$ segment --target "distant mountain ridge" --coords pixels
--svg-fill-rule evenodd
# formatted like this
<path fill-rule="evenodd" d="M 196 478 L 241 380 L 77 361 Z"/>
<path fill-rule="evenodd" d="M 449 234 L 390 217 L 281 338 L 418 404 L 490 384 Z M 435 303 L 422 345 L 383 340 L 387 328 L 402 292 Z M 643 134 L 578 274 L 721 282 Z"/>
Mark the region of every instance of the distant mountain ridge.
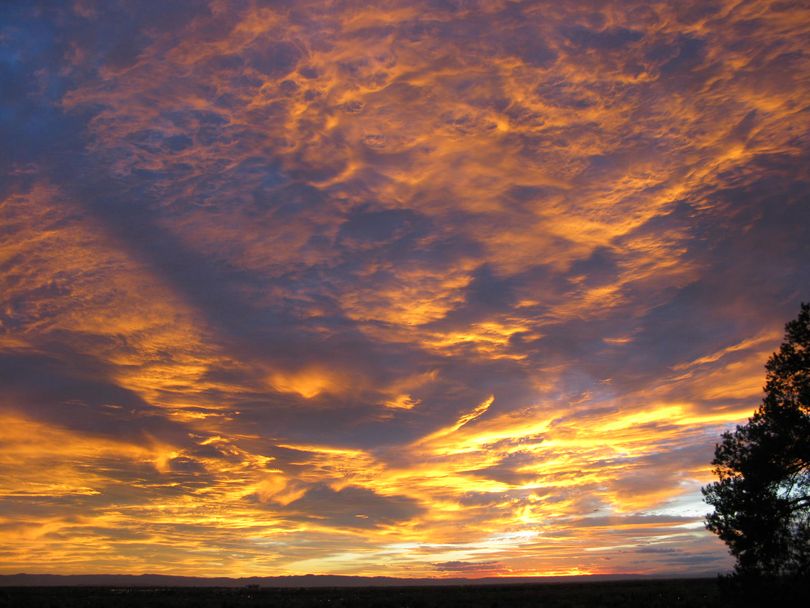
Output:
<path fill-rule="evenodd" d="M 116 574 L 84 575 L 20 574 L 0 575 L 0 587 L 57 587 L 61 586 L 126 587 L 242 587 L 253 585 L 264 587 L 291 587 L 295 588 L 318 587 L 365 587 L 495 585 L 572 582 L 591 582 L 662 578 L 675 578 L 632 574 L 573 576 L 525 577 L 449 578 L 408 578 L 329 575 L 311 575 L 236 578 L 228 577 L 198 577 L 152 574 L 130 575 Z M 708 573 L 704 575 L 689 574 L 678 578 L 700 578 L 714 575 Z"/>

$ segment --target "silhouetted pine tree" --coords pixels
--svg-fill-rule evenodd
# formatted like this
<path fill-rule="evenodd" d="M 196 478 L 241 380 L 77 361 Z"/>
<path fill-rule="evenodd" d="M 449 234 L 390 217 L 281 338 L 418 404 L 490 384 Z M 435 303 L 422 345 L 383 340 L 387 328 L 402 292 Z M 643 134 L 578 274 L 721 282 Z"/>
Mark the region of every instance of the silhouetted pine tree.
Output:
<path fill-rule="evenodd" d="M 810 575 L 810 304 L 802 304 L 798 318 L 786 324 L 786 335 L 780 349 L 771 356 L 767 364 L 766 396 L 748 423 L 724 434 L 716 447 L 713 465 L 719 480 L 702 489 L 705 501 L 716 509 L 706 519 L 706 527 L 725 541 L 736 560 L 735 574 L 740 578 L 761 580 L 765 578 L 788 580 L 800 579 L 804 585 Z"/>

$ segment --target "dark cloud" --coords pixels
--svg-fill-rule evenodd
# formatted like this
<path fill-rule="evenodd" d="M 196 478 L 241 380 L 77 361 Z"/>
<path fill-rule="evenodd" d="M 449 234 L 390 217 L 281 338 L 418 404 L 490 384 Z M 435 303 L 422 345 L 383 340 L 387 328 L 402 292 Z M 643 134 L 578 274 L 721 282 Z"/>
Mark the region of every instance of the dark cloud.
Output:
<path fill-rule="evenodd" d="M 687 571 L 725 554 L 709 535 L 678 527 L 696 518 L 659 515 L 695 501 L 717 435 L 756 405 L 764 360 L 810 285 L 808 209 L 805 18 L 798 3 L 626 2 L 616 4 L 429 2 L 369 8 L 359 3 L 161 1 L 141 3 L 80 0 L 69 4 L 5 2 L 0 9 L 0 413 L 10 439 L 0 451 L 3 510 L 24 528 L 4 560 L 11 567 L 119 569 L 123 559 L 130 567 L 239 568 L 379 573 L 382 563 L 409 574 L 526 567 L 531 572 L 595 566 L 580 550 L 584 533 L 595 549 L 627 537 L 653 565 L 623 553 L 628 568 Z M 528 539 L 545 532 L 561 540 L 553 564 Z M 49 552 L 27 541 L 48 526 Z M 643 544 L 664 531 L 672 535 L 672 547 Z M 60 444 L 31 448 L 31 436 Z M 478 561 L 481 549 L 498 561 Z"/>
<path fill-rule="evenodd" d="M 418 502 L 406 496 L 383 496 L 365 488 L 349 486 L 336 491 L 326 485 L 318 485 L 306 491 L 304 496 L 288 504 L 284 510 L 288 517 L 332 527 L 343 528 L 374 528 L 382 526 L 391 526 L 405 522 L 419 515 L 423 510 Z"/>
<path fill-rule="evenodd" d="M 536 479 L 537 474 L 531 470 L 526 472 L 519 470 L 522 466 L 535 464 L 537 459 L 535 455 L 529 452 L 513 452 L 501 459 L 496 465 L 482 469 L 468 472 L 471 474 L 483 477 L 511 485 L 519 485 L 524 484 Z"/>
<path fill-rule="evenodd" d="M 264 40 L 259 43 L 253 45 L 251 51 L 247 56 L 247 62 L 264 76 L 275 77 L 285 76 L 294 70 L 301 56 L 301 51 L 291 43 L 282 41 Z"/>
<path fill-rule="evenodd" d="M 643 38 L 643 32 L 621 27 L 610 28 L 602 30 L 594 30 L 584 27 L 578 26 L 570 29 L 566 34 L 566 38 L 575 46 L 580 48 L 601 50 L 604 51 L 616 51 L 632 43 L 637 42 Z"/>
<path fill-rule="evenodd" d="M 426 218 L 409 210 L 367 210 L 362 208 L 353 210 L 351 214 L 341 226 L 338 238 L 356 242 L 360 244 L 386 242 L 401 236 L 419 227 L 423 228 L 420 232 L 426 232 L 427 225 Z"/>
<path fill-rule="evenodd" d="M 501 565 L 496 561 L 476 562 L 449 561 L 434 564 L 435 570 L 442 572 L 460 572 L 490 570 L 494 570 L 496 569 Z"/>
<path fill-rule="evenodd" d="M 576 527 L 603 527 L 607 529 L 619 529 L 624 525 L 664 524 L 669 527 L 675 528 L 682 525 L 695 522 L 696 518 L 692 517 L 653 515 L 632 514 L 630 515 L 607 517 L 589 517 L 573 521 L 572 524 Z M 642 549 L 635 549 L 639 551 Z"/>
<path fill-rule="evenodd" d="M 84 354 L 64 353 L 66 360 L 38 353 L 12 351 L 0 354 L 0 378 L 3 384 L 3 406 L 39 420 L 46 420 L 74 430 L 135 440 L 148 435 L 177 441 L 183 439 L 185 432 L 183 428 L 167 420 L 159 409 L 145 402 L 142 398 L 105 377 L 110 371 L 106 365 Z"/>

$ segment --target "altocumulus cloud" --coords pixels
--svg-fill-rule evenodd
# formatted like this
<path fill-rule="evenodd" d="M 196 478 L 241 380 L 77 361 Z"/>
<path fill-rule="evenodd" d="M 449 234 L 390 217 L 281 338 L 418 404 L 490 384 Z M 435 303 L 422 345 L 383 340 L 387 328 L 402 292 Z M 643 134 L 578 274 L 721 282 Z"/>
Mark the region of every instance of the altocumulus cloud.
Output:
<path fill-rule="evenodd" d="M 418 575 L 704 572 L 729 566 L 723 545 L 702 530 L 699 486 L 708 479 L 711 448 L 720 431 L 745 419 L 760 398 L 762 367 L 810 282 L 807 28 L 810 18 L 802 2 L 611 1 L 590 5 L 544 2 L 294 2 L 166 1 L 159 4 L 78 0 L 70 3 L 4 2 L 0 11 L 0 522 L 4 570 L 250 575 L 319 572 Z"/>

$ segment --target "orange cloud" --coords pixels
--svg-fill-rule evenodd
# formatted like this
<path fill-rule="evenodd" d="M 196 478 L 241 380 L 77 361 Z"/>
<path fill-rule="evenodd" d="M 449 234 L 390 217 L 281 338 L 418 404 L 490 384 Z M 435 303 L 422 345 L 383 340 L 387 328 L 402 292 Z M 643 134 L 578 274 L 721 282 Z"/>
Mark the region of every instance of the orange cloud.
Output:
<path fill-rule="evenodd" d="M 340 573 L 418 576 L 709 572 L 729 566 L 723 545 L 703 530 L 699 486 L 708 479 L 712 446 L 723 429 L 744 420 L 759 400 L 764 365 L 807 282 L 808 190 L 806 10 L 781 2 L 614 3 L 586 11 L 570 3 L 521 2 L 340 4 L 306 2 L 240 5 L 216 0 L 199 10 L 171 1 L 154 16 L 135 3 L 119 7 L 65 6 L 46 16 L 15 10 L 0 35 L 0 68 L 9 90 L 0 113 L 0 283 L 0 525 L 5 571 L 156 572 L 202 575 Z"/>

